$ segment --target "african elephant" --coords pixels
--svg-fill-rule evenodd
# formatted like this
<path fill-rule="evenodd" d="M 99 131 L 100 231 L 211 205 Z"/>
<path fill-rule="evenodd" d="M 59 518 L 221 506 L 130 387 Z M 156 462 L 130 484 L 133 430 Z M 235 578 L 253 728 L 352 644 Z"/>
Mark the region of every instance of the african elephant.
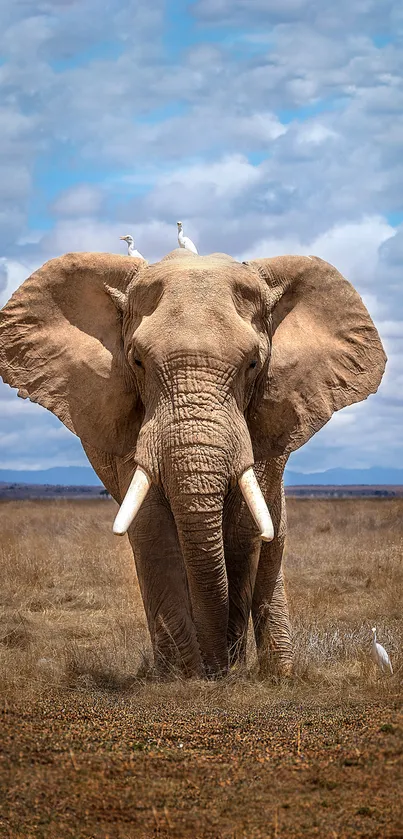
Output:
<path fill-rule="evenodd" d="M 386 361 L 380 338 L 358 293 L 333 266 L 315 256 L 284 256 L 241 263 L 222 253 L 202 257 L 182 249 L 174 251 L 156 264 L 107 253 L 74 253 L 50 260 L 23 283 L 0 313 L 0 372 L 4 381 L 54 413 L 80 439 L 94 469 L 115 500 L 122 505 L 136 469 L 143 484 L 134 519 L 128 528 L 158 672 L 166 675 L 176 670 L 191 677 L 223 675 L 231 663 L 244 659 L 248 620 L 251 612 L 261 670 L 292 671 L 290 624 L 281 564 L 286 527 L 282 474 L 288 457 L 326 423 L 334 412 L 377 391 Z M 252 516 L 237 482 L 252 465 L 274 523 L 274 539 L 262 542 L 256 509 Z"/>

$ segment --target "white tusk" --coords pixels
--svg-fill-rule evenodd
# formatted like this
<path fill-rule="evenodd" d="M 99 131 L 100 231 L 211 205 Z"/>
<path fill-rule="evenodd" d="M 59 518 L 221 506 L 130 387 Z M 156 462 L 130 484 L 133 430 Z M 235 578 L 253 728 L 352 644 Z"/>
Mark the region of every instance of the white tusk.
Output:
<path fill-rule="evenodd" d="M 255 522 L 260 531 L 260 534 L 263 541 L 272 541 L 274 537 L 274 530 L 272 520 L 263 495 L 255 475 L 252 466 L 242 474 L 238 481 L 243 496 Z"/>
<path fill-rule="evenodd" d="M 134 474 L 113 525 L 113 533 L 117 535 L 121 535 L 125 534 L 138 512 L 151 486 L 151 482 L 148 476 L 139 465 Z"/>

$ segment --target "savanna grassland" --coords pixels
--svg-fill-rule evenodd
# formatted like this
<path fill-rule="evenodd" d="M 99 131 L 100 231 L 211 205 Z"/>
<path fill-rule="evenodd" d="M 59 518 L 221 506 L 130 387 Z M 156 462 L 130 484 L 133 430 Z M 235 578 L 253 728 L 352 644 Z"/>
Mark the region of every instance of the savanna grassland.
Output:
<path fill-rule="evenodd" d="M 150 646 L 128 539 L 117 539 L 110 531 L 117 506 L 112 501 L 25 501 L 0 503 L 1 557 L 0 618 L 0 836 L 12 839 L 130 839 L 134 837 L 217 839 L 312 837 L 394 839 L 403 838 L 402 774 L 403 500 L 288 499 L 289 525 L 286 571 L 296 650 L 295 678 L 287 682 L 261 681 L 255 670 L 252 638 L 247 671 L 233 672 L 224 682 L 154 682 L 149 678 Z M 370 661 L 370 627 L 374 625 L 394 664 L 394 676 L 382 678 Z"/>

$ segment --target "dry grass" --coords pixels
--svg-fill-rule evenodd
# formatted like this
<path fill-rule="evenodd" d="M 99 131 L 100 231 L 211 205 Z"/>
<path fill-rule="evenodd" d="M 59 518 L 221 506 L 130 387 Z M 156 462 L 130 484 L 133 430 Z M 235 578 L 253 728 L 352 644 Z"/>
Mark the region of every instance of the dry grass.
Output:
<path fill-rule="evenodd" d="M 402 680 L 403 500 L 288 500 L 289 526 L 286 567 L 296 650 L 295 679 L 281 683 L 259 680 L 254 667 L 255 656 L 252 636 L 247 672 L 235 672 L 219 683 L 173 681 L 162 685 L 144 678 L 150 659 L 150 647 L 131 551 L 126 539 L 119 540 L 110 533 L 116 505 L 110 501 L 1 502 L 0 679 L 1 683 L 0 836 L 6 839 L 176 839 L 292 839 L 322 837 L 337 839 L 403 839 L 403 815 L 400 804 L 402 722 L 399 714 Z M 370 628 L 373 624 L 393 660 L 394 677 L 380 677 L 370 661 Z"/>
<path fill-rule="evenodd" d="M 147 629 L 131 551 L 127 539 L 119 540 L 111 534 L 114 503 L 105 501 L 26 501 L 0 504 L 1 534 L 0 559 L 2 571 L 2 585 L 0 593 L 0 676 L 4 687 L 37 693 L 51 685 L 84 686 L 101 685 L 118 687 L 137 672 L 141 658 L 148 647 Z"/>
<path fill-rule="evenodd" d="M 403 592 L 403 500 L 341 499 L 298 499 L 289 501 L 289 536 L 286 559 L 289 598 L 295 637 L 296 655 L 296 671 L 301 680 L 311 680 L 321 686 L 323 691 L 335 689 L 363 697 L 373 695 L 374 683 L 379 689 L 379 680 L 369 662 L 371 627 L 376 624 L 379 639 L 387 649 L 393 662 L 395 673 L 394 680 L 382 681 L 384 694 L 396 692 L 402 684 Z"/>
<path fill-rule="evenodd" d="M 151 657 L 148 634 L 131 552 L 127 539 L 119 540 L 110 533 L 115 507 L 113 501 L 4 502 L 0 506 L 2 584 L 0 594 L 0 675 L 4 693 L 23 690 L 35 694 L 52 687 L 120 689 L 143 685 L 142 675 Z M 258 683 L 254 669 L 254 649 L 251 637 L 248 673 L 232 674 L 223 686 L 197 686 L 197 693 L 231 696 L 236 701 L 258 701 L 270 691 L 274 698 L 306 698 L 311 694 L 327 698 L 397 694 L 402 679 L 403 521 L 403 500 L 366 500 L 289 499 L 289 536 L 285 563 L 296 650 L 296 670 L 294 682 L 285 686 Z M 395 677 L 380 680 L 369 659 L 370 628 L 374 624 L 394 663 Z M 169 688 L 191 697 L 196 688 L 193 683 Z M 144 686 L 149 698 L 161 695 L 161 687 Z"/>

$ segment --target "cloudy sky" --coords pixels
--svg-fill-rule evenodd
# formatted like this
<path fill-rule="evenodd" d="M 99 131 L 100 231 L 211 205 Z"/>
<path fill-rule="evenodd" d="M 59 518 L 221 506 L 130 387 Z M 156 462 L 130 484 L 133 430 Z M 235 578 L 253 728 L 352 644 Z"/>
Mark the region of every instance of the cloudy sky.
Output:
<path fill-rule="evenodd" d="M 134 231 L 138 248 L 152 262 L 176 246 L 176 220 L 179 216 L 202 253 L 225 251 L 240 259 L 288 253 L 313 253 L 334 263 L 358 288 L 383 338 L 389 361 L 379 394 L 336 415 L 310 443 L 293 456 L 290 465 L 298 471 L 316 471 L 334 467 L 403 466 L 401 439 L 403 384 L 403 300 L 401 264 L 403 257 L 403 100 L 402 67 L 403 4 L 395 0 L 270 0 L 89 0 L 2 0 L 0 11 L 0 305 L 4 304 L 14 289 L 44 261 L 67 251 L 88 250 L 126 252 L 118 235 Z M 83 465 L 87 462 L 77 439 L 43 408 L 16 398 L 16 392 L 0 382 L 0 468 L 46 468 L 58 465 Z"/>

